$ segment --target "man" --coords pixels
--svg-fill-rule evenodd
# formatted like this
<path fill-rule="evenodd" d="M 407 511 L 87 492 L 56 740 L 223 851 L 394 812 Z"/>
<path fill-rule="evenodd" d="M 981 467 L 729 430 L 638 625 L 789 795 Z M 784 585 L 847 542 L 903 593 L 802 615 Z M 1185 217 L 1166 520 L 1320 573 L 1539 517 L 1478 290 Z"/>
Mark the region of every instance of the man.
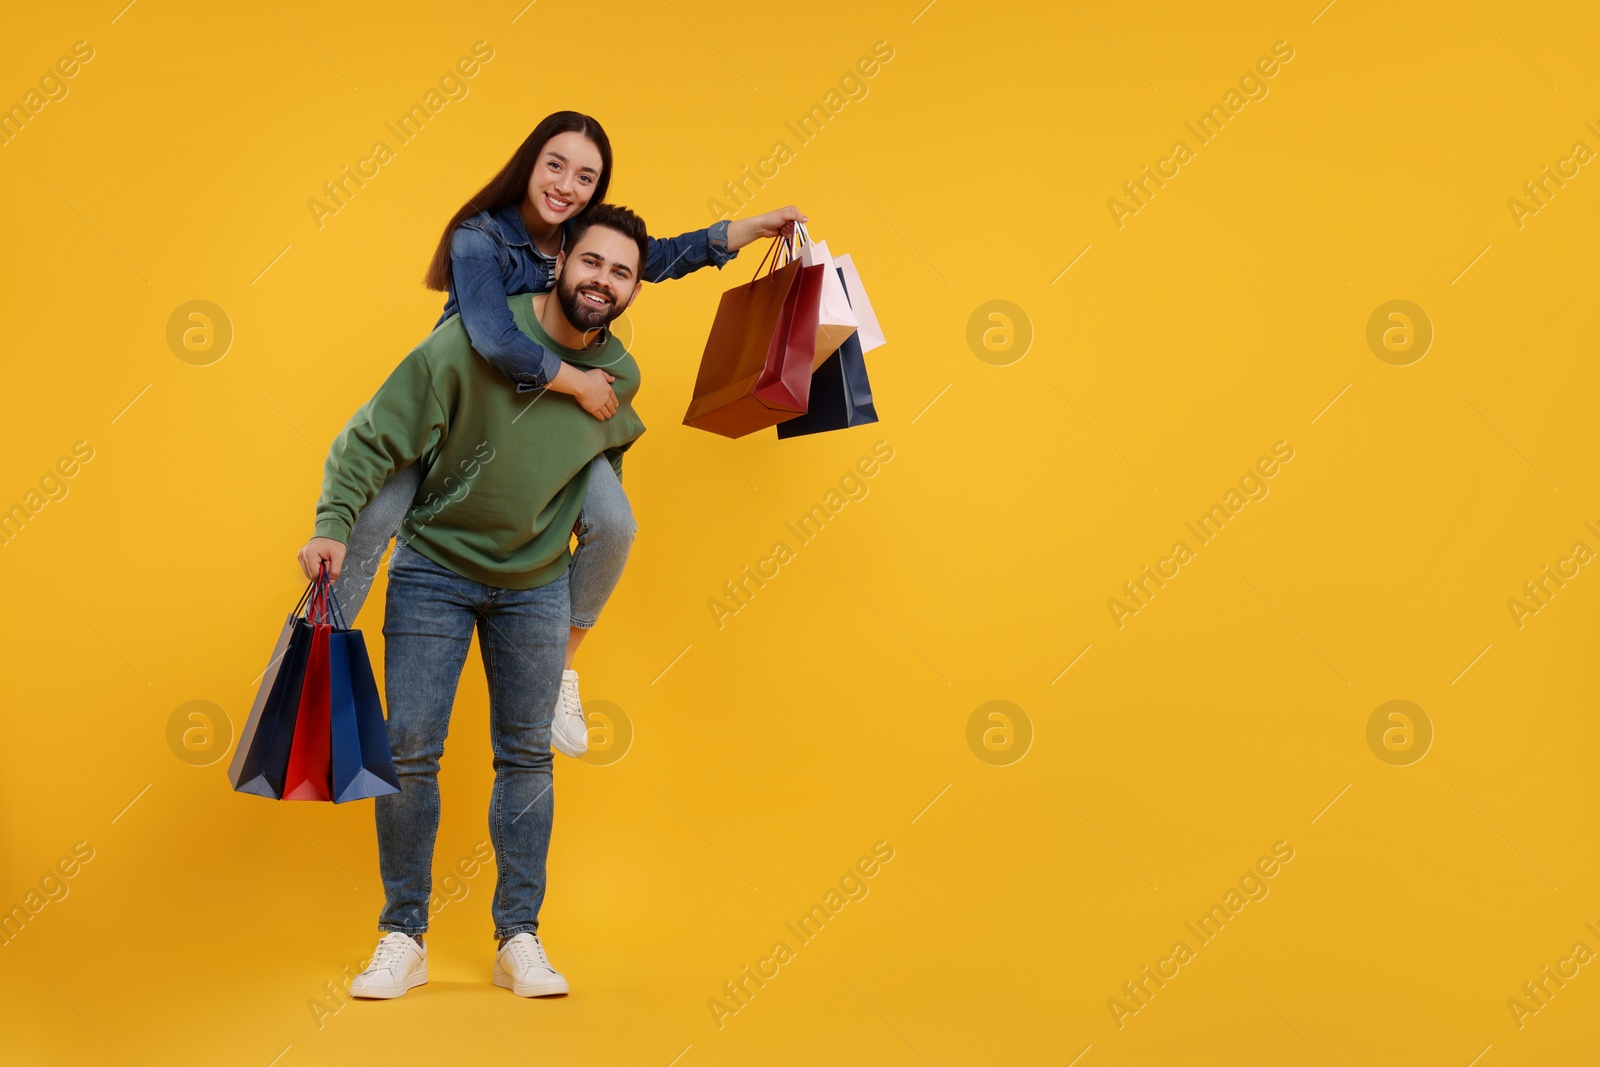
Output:
<path fill-rule="evenodd" d="M 354 997 L 394 998 L 427 981 L 426 946 L 432 859 L 440 812 L 437 774 L 456 688 L 475 626 L 488 681 L 495 774 L 489 815 L 498 872 L 492 910 L 499 943 L 493 982 L 525 997 L 568 993 L 568 981 L 549 964 L 537 933 L 553 814 L 550 731 L 568 637 L 568 540 L 586 494 L 590 462 L 603 452 L 620 477 L 622 454 L 645 430 L 630 404 L 641 380 L 636 362 L 603 327 L 634 302 L 648 249 L 645 223 L 626 208 L 601 203 L 570 223 L 566 249 L 557 260 L 555 291 L 507 298 L 518 327 L 561 359 L 611 382 L 618 401 L 614 416 L 596 420 L 571 395 L 511 391 L 489 363 L 473 352 L 459 317 L 451 318 L 411 353 L 337 437 L 327 462 L 314 535 L 298 556 L 309 577 L 325 562 L 335 578 L 344 563 L 346 540 L 358 513 L 396 468 L 419 461 L 425 474 L 391 557 L 384 635 L 389 740 L 402 791 L 375 800 L 380 868 L 386 897 L 378 925 L 383 934 L 370 966 L 350 987 Z"/>

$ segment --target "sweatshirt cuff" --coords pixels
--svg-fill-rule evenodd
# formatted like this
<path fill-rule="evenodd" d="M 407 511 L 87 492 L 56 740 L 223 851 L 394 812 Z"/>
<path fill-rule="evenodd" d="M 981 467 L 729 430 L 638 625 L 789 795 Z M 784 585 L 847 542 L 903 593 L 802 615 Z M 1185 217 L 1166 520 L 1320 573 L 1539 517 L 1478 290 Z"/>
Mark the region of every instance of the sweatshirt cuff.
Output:
<path fill-rule="evenodd" d="M 316 522 L 313 536 L 329 538 L 344 543 L 348 543 L 351 525 L 343 520 L 335 518 L 326 518 Z"/>

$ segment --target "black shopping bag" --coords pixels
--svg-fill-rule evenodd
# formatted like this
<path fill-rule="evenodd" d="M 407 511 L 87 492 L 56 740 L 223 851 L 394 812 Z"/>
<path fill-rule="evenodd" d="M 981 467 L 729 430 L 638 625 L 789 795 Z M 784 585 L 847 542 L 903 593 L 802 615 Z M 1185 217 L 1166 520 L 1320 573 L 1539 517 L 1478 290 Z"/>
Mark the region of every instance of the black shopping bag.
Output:
<path fill-rule="evenodd" d="M 229 776 L 235 791 L 281 800 L 314 634 L 313 617 L 332 582 L 323 574 L 310 582 L 287 618 L 276 643 L 230 765 Z"/>
<path fill-rule="evenodd" d="M 277 799 L 281 797 L 285 774 L 313 636 L 312 625 L 297 614 L 291 614 L 281 633 L 275 655 L 263 677 L 251 715 L 240 738 L 230 769 L 230 779 L 236 791 Z"/>
<path fill-rule="evenodd" d="M 777 436 L 781 439 L 878 422 L 858 333 L 852 333 L 814 373 L 811 387 L 809 407 L 804 414 L 777 424 Z"/>

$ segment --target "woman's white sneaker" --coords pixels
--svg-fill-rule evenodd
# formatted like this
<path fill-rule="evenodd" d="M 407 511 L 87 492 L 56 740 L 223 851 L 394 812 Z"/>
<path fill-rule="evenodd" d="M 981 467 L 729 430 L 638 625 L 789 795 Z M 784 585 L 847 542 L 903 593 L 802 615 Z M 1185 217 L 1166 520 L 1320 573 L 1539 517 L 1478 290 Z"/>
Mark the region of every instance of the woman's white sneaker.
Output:
<path fill-rule="evenodd" d="M 389 932 L 380 940 L 369 967 L 353 980 L 350 987 L 351 995 L 358 998 L 385 999 L 395 998 L 428 981 L 426 948 L 409 935 L 397 932 Z"/>
<path fill-rule="evenodd" d="M 576 758 L 583 756 L 588 749 L 587 728 L 579 695 L 577 671 L 564 670 L 551 727 L 552 747 L 563 754 Z"/>
<path fill-rule="evenodd" d="M 511 989 L 517 996 L 536 997 L 569 993 L 569 986 L 565 977 L 550 966 L 537 935 L 525 932 L 514 936 L 506 942 L 497 955 L 493 979 L 494 985 Z"/>

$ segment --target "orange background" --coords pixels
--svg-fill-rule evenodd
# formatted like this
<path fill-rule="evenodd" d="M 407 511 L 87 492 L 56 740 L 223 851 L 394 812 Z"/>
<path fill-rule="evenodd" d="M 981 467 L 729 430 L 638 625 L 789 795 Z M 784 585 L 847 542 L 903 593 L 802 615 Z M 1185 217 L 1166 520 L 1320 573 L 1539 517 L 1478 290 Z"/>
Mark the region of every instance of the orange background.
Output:
<path fill-rule="evenodd" d="M 79 40 L 94 52 L 0 151 L 8 365 L 0 502 L 41 506 L 0 550 L 8 739 L 0 764 L 0 906 L 22 905 L 77 842 L 93 853 L 0 951 L 0 1060 L 33 1064 L 340 1064 L 377 1055 L 488 1063 L 1361 1064 L 1547 1065 L 1579 1062 L 1600 1035 L 1600 981 L 1589 964 L 1520 1020 L 1507 1003 L 1583 943 L 1600 950 L 1594 655 L 1600 583 L 1586 564 L 1520 626 L 1508 603 L 1581 542 L 1600 550 L 1592 312 L 1600 181 L 1585 164 L 1533 215 L 1507 206 L 1600 125 L 1590 6 L 1294 4 L 826 4 L 778 9 L 695 0 L 629 6 L 112 3 L 13 10 L 0 46 L 0 103 L 22 100 Z M 627 486 L 642 528 L 626 578 L 578 662 L 597 735 L 593 761 L 556 760 L 557 816 L 542 934 L 573 995 L 527 1002 L 490 986 L 492 867 L 475 867 L 491 782 L 482 667 L 469 659 L 445 761 L 431 983 L 397 1002 L 341 1004 L 327 989 L 371 952 L 380 897 L 370 806 L 272 804 L 228 790 L 225 760 L 299 576 L 327 443 L 436 318 L 443 299 L 419 283 L 444 222 L 549 110 L 571 107 L 600 117 L 618 150 L 614 194 L 664 236 L 711 223 L 725 183 L 792 149 L 741 214 L 796 203 L 860 268 L 890 342 L 868 357 L 881 423 L 798 440 L 710 438 L 679 424 L 720 292 L 752 274 L 761 251 L 644 293 L 630 313 L 647 434 L 629 456 Z M 481 40 L 494 56 L 320 228 L 306 204 Z M 882 441 L 893 457 L 720 629 L 709 604 Z M 711 1003 L 881 841 L 894 856 L 722 1026 Z M 1205 545 L 1185 531 L 1281 441 L 1294 453 Z M 1293 852 L 1208 945 L 1187 931 L 1281 842 Z M 1205 145 L 1187 130 L 1279 43 L 1293 52 Z M 1194 555 L 1120 627 L 1107 603 L 1182 540 Z M 1193 155 L 1119 227 L 1108 203 L 1182 139 Z M 1109 1003 L 1182 939 L 1194 957 L 1131 1016 Z M 169 343 L 173 313 L 194 299 L 215 304 L 233 339 Z M 838 112 L 804 145 L 786 127 L 838 89 Z M 894 53 L 870 78 L 840 83 L 880 40 Z M 44 480 L 79 441 L 94 453 L 61 482 Z M 359 624 L 380 652 L 381 584 Z M 1421 311 L 1401 321 L 1372 317 L 1395 299 Z"/>

